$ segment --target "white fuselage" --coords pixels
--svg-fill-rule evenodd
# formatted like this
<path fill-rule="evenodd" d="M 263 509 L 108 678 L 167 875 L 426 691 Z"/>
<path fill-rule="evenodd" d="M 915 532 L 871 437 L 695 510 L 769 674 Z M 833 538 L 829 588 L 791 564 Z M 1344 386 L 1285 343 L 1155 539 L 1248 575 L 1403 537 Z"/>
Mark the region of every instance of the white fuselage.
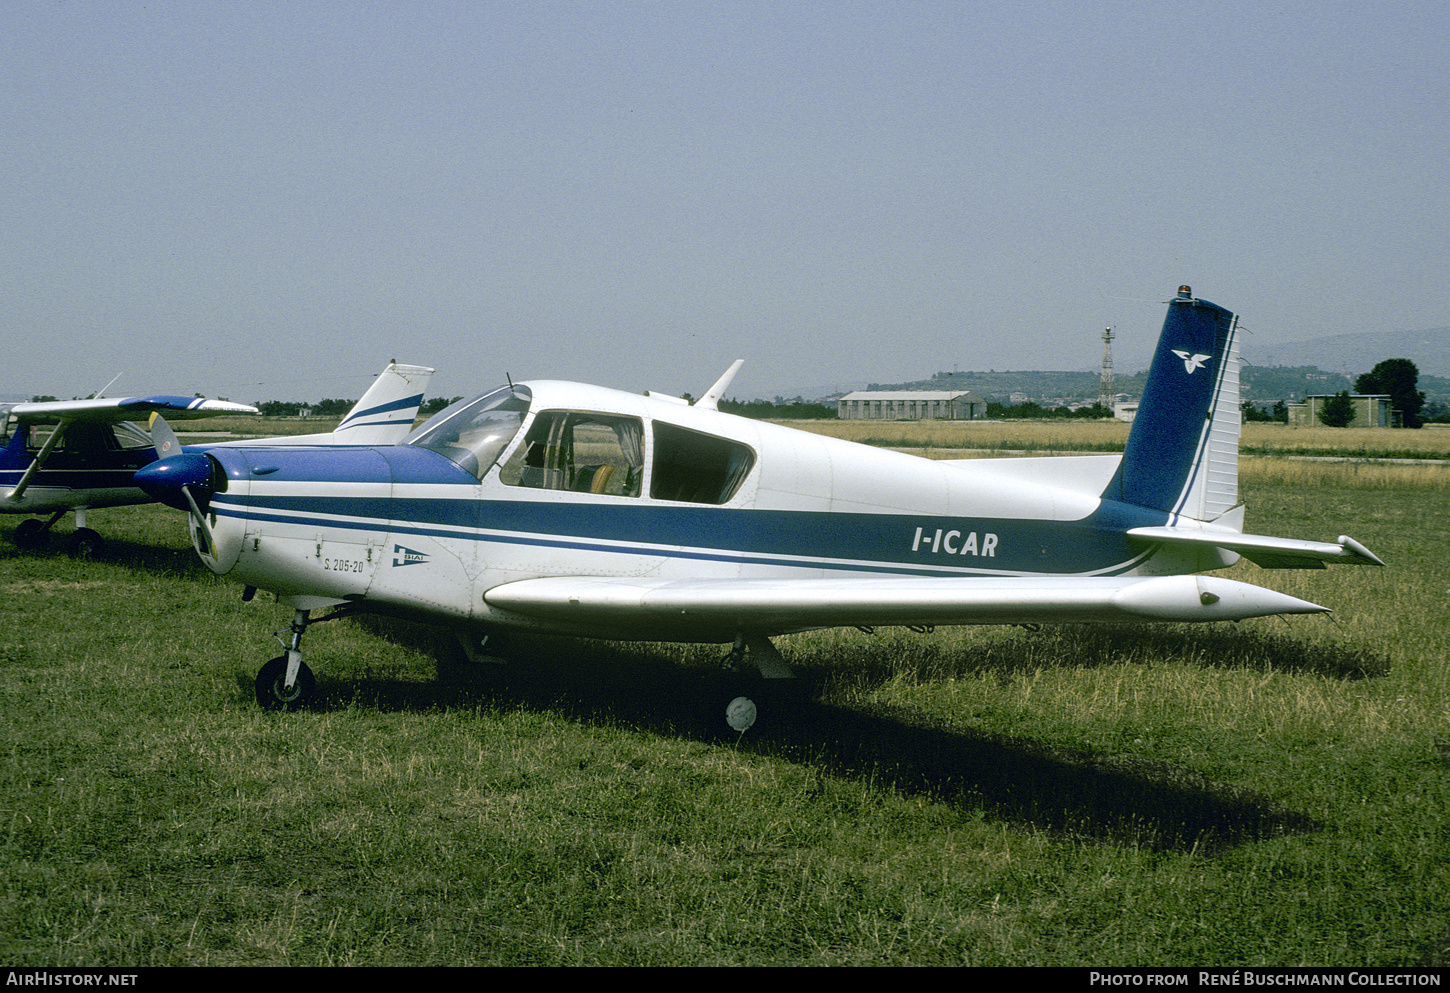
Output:
<path fill-rule="evenodd" d="M 348 601 L 478 623 L 535 626 L 529 618 L 489 605 L 488 590 L 521 580 L 565 576 L 661 579 L 820 578 L 847 576 L 1113 576 L 1204 569 L 1203 555 L 1189 552 L 1170 562 L 1125 538 L 1125 528 L 1166 523 L 1166 515 L 1105 500 L 1099 495 L 1116 467 L 1117 456 L 1051 460 L 1058 470 L 1049 482 L 1039 460 L 932 461 L 678 403 L 570 383 L 534 382 L 528 415 L 481 479 L 434 451 L 413 445 L 326 450 L 249 448 L 210 451 L 226 470 L 227 486 L 212 499 L 214 555 L 202 554 L 213 571 L 305 607 Z M 514 469 L 538 419 L 568 413 L 638 423 L 637 476 L 630 490 L 610 493 L 522 485 L 530 469 Z M 665 440 L 705 435 L 701 450 L 748 451 L 749 468 L 723 504 L 681 490 L 664 493 Z M 709 465 L 692 467 L 695 477 L 711 477 Z M 583 628 L 572 633 L 620 634 Z"/>

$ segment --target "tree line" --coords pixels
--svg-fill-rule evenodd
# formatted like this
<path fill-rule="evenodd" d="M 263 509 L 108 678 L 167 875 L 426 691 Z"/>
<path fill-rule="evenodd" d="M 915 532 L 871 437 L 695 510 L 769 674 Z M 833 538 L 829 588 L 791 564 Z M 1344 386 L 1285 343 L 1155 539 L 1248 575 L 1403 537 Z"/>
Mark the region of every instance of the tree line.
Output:
<path fill-rule="evenodd" d="M 301 417 L 303 409 L 307 411 L 309 416 L 321 419 L 339 419 L 345 416 L 356 403 L 356 399 L 329 398 L 314 403 L 303 401 L 257 401 L 253 403 L 265 417 Z M 463 397 L 448 398 L 441 397 L 426 399 L 420 406 L 420 414 L 426 417 L 438 412 Z"/>

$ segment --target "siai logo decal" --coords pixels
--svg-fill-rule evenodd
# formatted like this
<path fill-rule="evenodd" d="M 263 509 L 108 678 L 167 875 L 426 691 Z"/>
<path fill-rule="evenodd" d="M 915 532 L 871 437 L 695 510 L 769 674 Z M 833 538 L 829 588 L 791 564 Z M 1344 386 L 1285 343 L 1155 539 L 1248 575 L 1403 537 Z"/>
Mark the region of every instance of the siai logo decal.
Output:
<path fill-rule="evenodd" d="M 399 567 L 416 564 L 422 564 L 429 561 L 429 555 L 395 544 L 392 563 L 393 567 Z"/>

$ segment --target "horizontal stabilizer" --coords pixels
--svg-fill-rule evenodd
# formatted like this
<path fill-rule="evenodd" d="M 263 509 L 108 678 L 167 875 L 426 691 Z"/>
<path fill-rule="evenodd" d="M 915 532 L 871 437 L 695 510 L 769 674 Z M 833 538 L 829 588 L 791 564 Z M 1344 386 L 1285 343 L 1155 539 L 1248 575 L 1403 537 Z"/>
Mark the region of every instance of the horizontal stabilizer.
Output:
<path fill-rule="evenodd" d="M 931 625 L 1144 620 L 1188 622 L 1237 619 L 1278 614 L 1327 612 L 1328 608 L 1257 586 L 1217 577 L 1185 575 L 1157 577 L 958 577 L 924 578 L 845 577 L 833 579 L 650 580 L 621 577 L 557 577 L 523 580 L 492 588 L 484 596 L 491 607 L 558 622 L 601 627 L 652 629 L 681 626 L 696 630 L 747 630 L 780 632 L 820 627 L 891 625 Z"/>
<path fill-rule="evenodd" d="M 1328 563 L 1354 564 L 1383 566 L 1384 562 L 1353 538 L 1341 535 L 1336 543 L 1310 541 L 1221 531 L 1167 527 L 1131 528 L 1127 533 L 1130 537 L 1169 544 L 1216 547 L 1235 552 L 1264 568 L 1325 568 Z"/>

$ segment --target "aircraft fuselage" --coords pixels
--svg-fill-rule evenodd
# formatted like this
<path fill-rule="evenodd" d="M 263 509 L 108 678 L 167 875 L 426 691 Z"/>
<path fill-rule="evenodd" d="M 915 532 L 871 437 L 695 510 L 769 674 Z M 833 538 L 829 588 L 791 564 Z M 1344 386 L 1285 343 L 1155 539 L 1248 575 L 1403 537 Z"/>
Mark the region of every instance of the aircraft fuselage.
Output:
<path fill-rule="evenodd" d="M 542 626 L 529 617 L 489 604 L 488 590 L 520 580 L 563 575 L 679 579 L 996 576 L 1118 576 L 1190 571 L 1227 563 L 1171 560 L 1123 534 L 1128 528 L 1166 524 L 1169 514 L 1100 497 L 1117 463 L 1115 455 L 1054 461 L 1076 467 L 1077 486 L 1043 485 L 1001 470 L 1000 461 L 937 462 L 669 401 L 569 383 L 524 383 L 532 399 L 509 440 L 482 471 L 444 444 L 338 449 L 211 449 L 227 480 L 211 498 L 213 555 L 197 542 L 209 567 L 235 581 L 275 592 L 287 603 L 312 607 L 347 601 L 487 625 Z M 671 625 L 654 616 L 648 622 L 650 637 L 708 641 L 691 618 Z M 629 636 L 615 625 L 580 624 L 567 633 Z M 611 466 L 611 484 L 600 488 L 593 458 Z"/>
<path fill-rule="evenodd" d="M 151 500 L 133 481 L 136 471 L 158 458 L 148 439 L 138 431 L 127 435 L 128 425 L 71 425 L 64 446 L 51 453 L 43 468 L 33 474 L 28 486 L 17 496 L 11 495 L 34 462 L 41 446 L 38 441 L 30 436 L 31 424 L 22 423 L 12 429 L 0 454 L 0 512 L 29 514 L 80 507 L 103 507 L 142 503 Z"/>

